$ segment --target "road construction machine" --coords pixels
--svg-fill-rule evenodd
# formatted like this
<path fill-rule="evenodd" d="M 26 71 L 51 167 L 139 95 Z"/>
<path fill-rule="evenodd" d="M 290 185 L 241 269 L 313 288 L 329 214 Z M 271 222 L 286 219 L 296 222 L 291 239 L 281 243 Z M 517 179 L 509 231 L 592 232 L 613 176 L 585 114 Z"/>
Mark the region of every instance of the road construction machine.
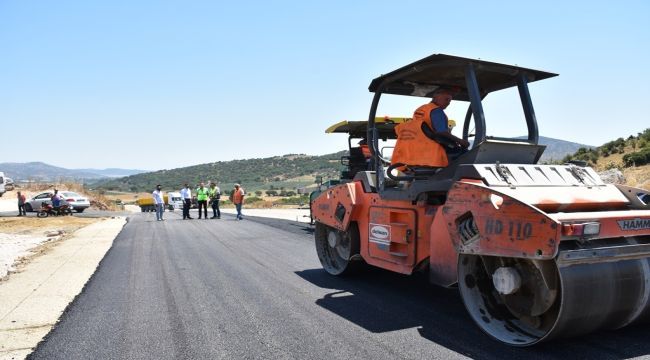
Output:
<path fill-rule="evenodd" d="M 537 164 L 545 147 L 538 144 L 539 132 L 528 84 L 553 77 L 557 74 L 515 66 L 440 54 L 435 54 L 374 79 L 368 88 L 374 94 L 367 123 L 366 135 L 371 154 L 369 169 L 362 169 L 316 196 L 311 203 L 315 224 L 316 251 L 324 270 L 333 275 L 344 275 L 363 263 L 405 274 L 427 270 L 431 283 L 447 287 L 457 286 L 469 315 L 484 332 L 499 341 L 514 346 L 527 346 L 555 338 L 579 335 L 602 329 L 617 329 L 650 318 L 650 209 L 646 190 L 620 185 L 605 184 L 593 169 L 582 164 Z M 454 89 L 454 100 L 468 104 L 461 137 L 473 141 L 468 151 L 450 159 L 447 166 L 436 168 L 391 163 L 381 152 L 378 145 L 381 125 L 375 118 L 382 93 L 427 98 L 438 88 Z M 519 95 L 527 137 L 511 138 L 486 135 L 489 123 L 483 108 L 485 97 L 508 88 Z"/>
<path fill-rule="evenodd" d="M 322 177 L 317 178 L 318 188 L 314 191 L 310 192 L 310 203 L 324 191 L 331 187 L 339 184 L 343 181 L 351 181 L 359 171 L 367 171 L 371 166 L 369 148 L 367 144 L 367 121 L 349 121 L 345 120 L 335 123 L 324 131 L 329 134 L 339 133 L 348 135 L 348 154 L 341 157 L 340 162 L 344 169 L 341 172 L 340 179 L 330 179 L 324 182 Z M 396 139 L 395 126 L 411 119 L 409 118 L 384 116 L 375 118 L 375 127 L 378 139 L 388 144 L 387 148 L 392 150 L 392 145 Z M 314 225 L 314 220 L 311 206 L 310 209 L 310 224 Z"/>

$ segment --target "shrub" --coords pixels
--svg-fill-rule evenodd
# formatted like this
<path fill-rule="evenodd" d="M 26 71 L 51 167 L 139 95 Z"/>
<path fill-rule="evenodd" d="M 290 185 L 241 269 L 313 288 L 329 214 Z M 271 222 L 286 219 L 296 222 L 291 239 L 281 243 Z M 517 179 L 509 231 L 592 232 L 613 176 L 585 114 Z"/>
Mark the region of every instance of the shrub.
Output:
<path fill-rule="evenodd" d="M 274 190 L 268 190 L 265 192 L 267 196 L 277 196 L 278 194 L 278 192 Z"/>
<path fill-rule="evenodd" d="M 627 167 L 636 166 L 641 166 L 650 163 L 650 148 L 645 148 L 640 151 L 624 155 L 623 158 L 624 165 Z"/>
<path fill-rule="evenodd" d="M 304 204 L 309 203 L 309 197 L 308 193 L 303 195 L 294 197 L 283 198 L 276 201 L 275 202 L 276 204 L 289 205 L 300 205 Z"/>

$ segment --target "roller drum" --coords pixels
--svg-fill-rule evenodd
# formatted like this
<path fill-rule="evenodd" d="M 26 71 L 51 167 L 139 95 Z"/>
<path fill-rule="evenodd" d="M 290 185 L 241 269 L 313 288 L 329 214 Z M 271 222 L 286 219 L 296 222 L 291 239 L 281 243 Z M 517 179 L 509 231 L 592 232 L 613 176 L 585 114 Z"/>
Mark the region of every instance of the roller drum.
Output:
<path fill-rule="evenodd" d="M 617 329 L 633 323 L 647 321 L 649 317 L 650 279 L 650 264 L 648 258 L 621 261 L 574 265 L 560 268 L 560 273 L 562 288 L 562 300 L 560 314 L 556 324 L 548 338 L 580 335 L 602 329 Z"/>
<path fill-rule="evenodd" d="M 527 346 L 555 338 L 576 336 L 604 329 L 615 329 L 650 319 L 650 263 L 648 257 L 632 256 L 618 260 L 614 257 L 593 256 L 585 260 L 562 262 L 562 252 L 556 260 L 540 261 L 461 254 L 459 258 L 459 288 L 466 307 L 474 321 L 488 334 L 499 341 L 516 346 Z M 598 255 L 603 248 L 593 244 L 594 249 L 581 247 L 580 252 Z M 504 282 L 510 284 L 516 284 L 517 288 L 500 286 Z M 515 271 L 522 278 L 511 281 Z"/>

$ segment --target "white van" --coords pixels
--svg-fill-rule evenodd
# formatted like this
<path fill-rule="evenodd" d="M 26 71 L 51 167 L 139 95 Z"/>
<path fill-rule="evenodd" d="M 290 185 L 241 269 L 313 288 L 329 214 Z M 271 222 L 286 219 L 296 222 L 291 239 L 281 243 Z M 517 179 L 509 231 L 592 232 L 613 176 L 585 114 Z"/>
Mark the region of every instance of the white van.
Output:
<path fill-rule="evenodd" d="M 168 206 L 170 210 L 177 209 L 182 209 L 183 205 L 183 198 L 182 198 L 180 193 L 178 192 L 170 192 L 167 194 L 168 198 Z"/>
<path fill-rule="evenodd" d="M 5 176 L 3 172 L 0 172 L 0 198 L 6 191 L 5 187 L 5 183 L 6 179 Z"/>

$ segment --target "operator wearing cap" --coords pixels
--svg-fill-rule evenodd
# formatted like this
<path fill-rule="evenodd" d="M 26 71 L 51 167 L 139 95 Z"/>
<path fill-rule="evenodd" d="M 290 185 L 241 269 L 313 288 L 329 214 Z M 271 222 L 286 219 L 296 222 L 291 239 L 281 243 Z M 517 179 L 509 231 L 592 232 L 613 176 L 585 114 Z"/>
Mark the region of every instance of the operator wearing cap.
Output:
<path fill-rule="evenodd" d="M 430 111 L 429 115 L 431 127 L 435 133 L 440 138 L 436 139 L 443 144 L 448 155 L 458 155 L 470 146 L 468 141 L 457 137 L 452 134 L 451 130 L 455 124 L 455 120 L 449 120 L 444 112 L 444 111 L 449 105 L 453 97 L 452 90 L 442 88 L 438 88 L 433 94 L 431 103 L 421 107 L 416 110 L 417 114 L 419 109 L 431 107 L 431 104 L 436 105 Z"/>
<path fill-rule="evenodd" d="M 366 160 L 371 158 L 372 156 L 371 152 L 367 143 L 367 139 L 364 138 L 358 142 L 358 144 L 364 157 Z"/>

